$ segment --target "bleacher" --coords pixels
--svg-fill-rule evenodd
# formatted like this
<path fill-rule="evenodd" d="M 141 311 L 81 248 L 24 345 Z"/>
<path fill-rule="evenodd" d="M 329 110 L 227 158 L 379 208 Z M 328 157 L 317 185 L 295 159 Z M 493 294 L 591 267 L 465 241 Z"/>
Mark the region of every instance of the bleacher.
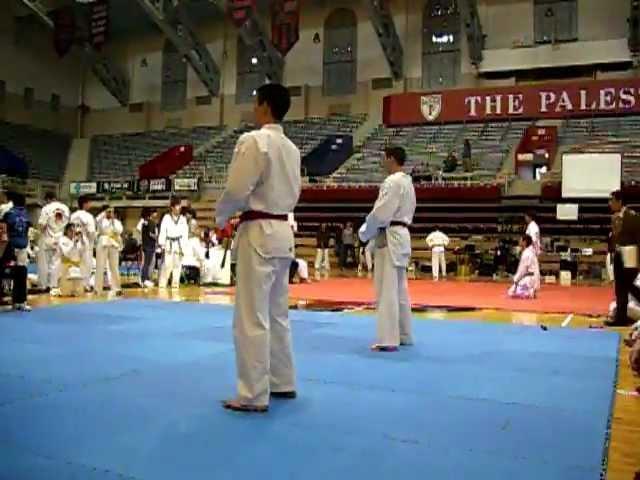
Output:
<path fill-rule="evenodd" d="M 574 153 L 585 152 L 600 152 L 604 153 L 613 152 L 623 154 L 623 179 L 626 184 L 640 182 L 640 116 L 619 116 L 617 117 L 601 117 L 582 119 L 569 119 L 564 122 L 559 134 L 559 144 L 564 147 L 566 152 Z M 545 180 L 551 181 L 559 176 L 549 175 Z"/>
<path fill-rule="evenodd" d="M 97 135 L 91 138 L 91 179 L 96 180 L 106 180 L 125 179 L 137 177 L 139 166 L 176 145 L 192 145 L 195 149 L 223 133 L 223 127 L 197 127 L 190 129 L 168 129 L 157 131 L 149 131 L 131 134 Z"/>
<path fill-rule="evenodd" d="M 379 166 L 384 147 L 389 144 L 400 145 L 406 149 L 408 156 L 406 169 L 417 175 L 435 174 L 441 170 L 444 161 L 451 152 L 455 153 L 459 161 L 458 168 L 450 176 L 468 180 L 490 180 L 495 178 L 511 148 L 518 142 L 529 123 L 525 122 L 489 122 L 472 124 L 424 125 L 398 128 L 378 126 L 364 142 L 361 153 L 356 155 L 336 173 L 332 176 L 331 181 L 337 183 L 379 183 L 384 175 Z M 462 172 L 462 144 L 466 138 L 470 141 L 472 149 L 472 159 L 475 165 L 473 172 L 469 174 Z"/>
<path fill-rule="evenodd" d="M 300 150 L 303 157 L 309 153 L 331 134 L 351 134 L 361 126 L 366 119 L 366 115 L 362 114 L 354 115 L 335 114 L 328 117 L 309 117 L 305 119 L 285 121 L 283 125 L 286 134 Z M 215 182 L 224 179 L 227 167 L 230 162 L 235 145 L 240 136 L 254 128 L 250 125 L 243 125 L 226 134 L 218 143 L 212 143 L 197 161 L 203 166 L 202 171 L 206 172 L 206 176 Z"/>
<path fill-rule="evenodd" d="M 59 182 L 64 174 L 71 145 L 71 138 L 67 135 L 30 126 L 11 123 L 0 121 L 0 145 L 25 160 L 29 167 L 29 178 L 34 179 L 55 182 Z"/>

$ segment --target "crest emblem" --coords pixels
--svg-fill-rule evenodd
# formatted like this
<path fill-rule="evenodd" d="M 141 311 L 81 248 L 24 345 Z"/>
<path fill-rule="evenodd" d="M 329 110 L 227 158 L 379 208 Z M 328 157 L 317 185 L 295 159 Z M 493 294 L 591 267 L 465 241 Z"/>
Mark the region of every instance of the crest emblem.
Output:
<path fill-rule="evenodd" d="M 442 94 L 434 94 L 432 95 L 426 95 L 421 97 L 421 111 L 426 120 L 430 122 L 435 121 L 440 115 L 442 111 Z"/>

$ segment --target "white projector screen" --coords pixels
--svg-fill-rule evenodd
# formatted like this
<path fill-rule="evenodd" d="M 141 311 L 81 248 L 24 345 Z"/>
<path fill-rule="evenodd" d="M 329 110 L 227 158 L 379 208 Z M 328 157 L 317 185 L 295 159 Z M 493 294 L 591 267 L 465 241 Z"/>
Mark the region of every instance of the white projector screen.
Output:
<path fill-rule="evenodd" d="M 567 153 L 562 156 L 562 198 L 607 198 L 612 191 L 621 188 L 622 156 L 618 153 Z"/>

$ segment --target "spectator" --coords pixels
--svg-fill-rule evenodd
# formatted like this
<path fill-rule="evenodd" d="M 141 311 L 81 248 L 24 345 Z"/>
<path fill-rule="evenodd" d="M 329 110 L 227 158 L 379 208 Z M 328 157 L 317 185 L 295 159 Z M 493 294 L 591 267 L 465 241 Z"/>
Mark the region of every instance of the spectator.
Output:
<path fill-rule="evenodd" d="M 472 161 L 472 149 L 469 139 L 464 139 L 462 158 L 464 171 L 467 173 L 472 172 L 474 168 Z"/>
<path fill-rule="evenodd" d="M 444 173 L 452 173 L 457 169 L 458 161 L 457 157 L 454 151 L 453 151 L 449 153 L 449 154 L 443 162 L 443 167 L 442 169 Z"/>
<path fill-rule="evenodd" d="M 2 220 L 7 226 L 8 243 L 1 259 L 3 267 L 10 266 L 11 276 L 13 281 L 12 294 L 12 299 L 13 309 L 26 312 L 31 311 L 31 307 L 27 305 L 27 270 L 28 256 L 27 251 L 29 243 L 29 239 L 28 234 L 30 226 L 30 221 L 25 206 L 25 197 L 21 194 L 14 192 L 10 192 L 8 196 L 9 200 L 12 204 L 11 208 L 3 215 Z"/>
<path fill-rule="evenodd" d="M 158 222 L 158 212 L 154 209 L 143 209 L 142 220 L 141 235 L 143 258 L 143 265 L 141 274 L 141 278 L 144 287 L 150 288 L 155 285 L 151 280 L 152 267 L 157 247 L 158 229 L 157 220 Z"/>
<path fill-rule="evenodd" d="M 355 246 L 355 236 L 352 223 L 348 222 L 342 232 L 342 243 L 340 260 L 340 264 L 342 269 L 346 268 L 348 257 L 349 259 L 349 255 L 355 264 L 356 263 Z"/>
<path fill-rule="evenodd" d="M 328 274 L 330 270 L 329 254 L 330 234 L 325 223 L 321 223 L 317 232 L 316 240 L 317 252 L 316 250 L 315 269 L 316 275 L 318 278 L 321 272 Z"/>

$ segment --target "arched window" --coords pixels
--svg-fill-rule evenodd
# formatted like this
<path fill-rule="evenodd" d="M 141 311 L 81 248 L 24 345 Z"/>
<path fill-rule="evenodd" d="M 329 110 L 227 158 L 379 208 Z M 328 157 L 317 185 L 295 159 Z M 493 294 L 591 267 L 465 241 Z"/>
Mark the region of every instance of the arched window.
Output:
<path fill-rule="evenodd" d="M 166 40 L 163 49 L 162 66 L 161 104 L 164 111 L 170 111 L 183 110 L 186 108 L 187 86 L 187 64 L 175 47 L 171 42 Z"/>
<path fill-rule="evenodd" d="M 323 80 L 324 95 L 331 96 L 349 95 L 355 93 L 357 86 L 357 19 L 355 13 L 349 9 L 336 9 L 326 18 L 324 29 Z"/>
<path fill-rule="evenodd" d="M 424 11 L 423 26 L 423 49 L 422 84 L 423 88 L 434 89 L 455 86 L 458 82 L 460 72 L 461 54 L 460 50 L 461 40 L 461 20 L 458 5 L 458 0 L 427 0 Z"/>
<path fill-rule="evenodd" d="M 244 41 L 241 36 L 238 36 L 237 45 L 237 52 L 236 103 L 240 104 L 253 102 L 257 89 L 265 83 L 266 78 L 263 72 L 262 66 L 260 64 L 260 59 L 255 53 L 255 49 L 247 45 Z"/>

